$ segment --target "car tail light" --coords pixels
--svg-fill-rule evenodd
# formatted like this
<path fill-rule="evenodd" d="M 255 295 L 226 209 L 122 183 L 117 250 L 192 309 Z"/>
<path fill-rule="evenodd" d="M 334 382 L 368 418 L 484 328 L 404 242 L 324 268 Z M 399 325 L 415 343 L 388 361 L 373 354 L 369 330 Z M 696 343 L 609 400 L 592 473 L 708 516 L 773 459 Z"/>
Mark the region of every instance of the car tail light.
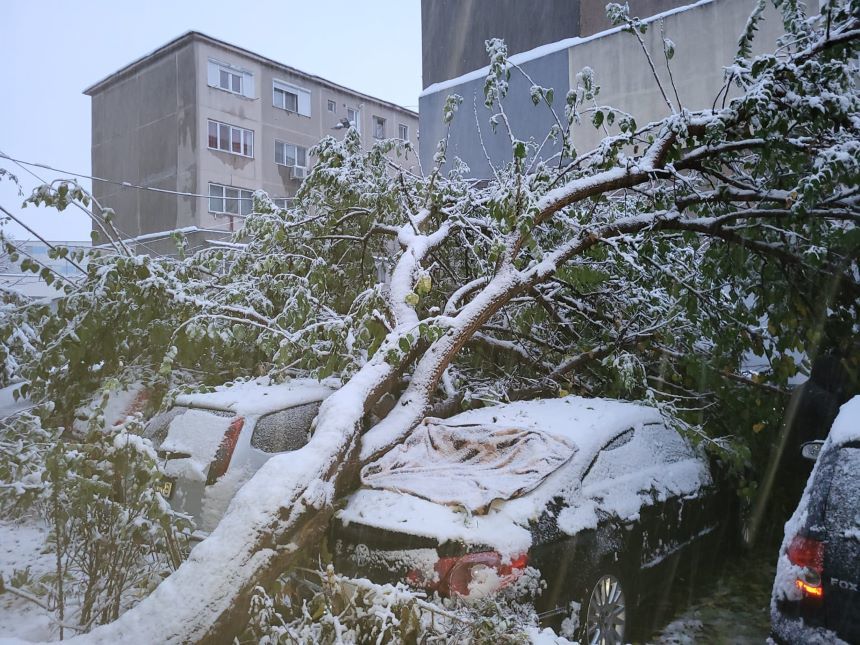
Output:
<path fill-rule="evenodd" d="M 438 560 L 434 567 L 437 577 L 435 581 L 424 581 L 420 573 L 412 570 L 406 577 L 410 582 L 437 591 L 444 596 L 458 595 L 467 597 L 470 593 L 470 586 L 475 578 L 475 573 L 482 568 L 490 569 L 496 576 L 492 581 L 494 588 L 489 591 L 495 591 L 509 585 L 521 575 L 528 562 L 528 554 L 522 554 L 505 563 L 498 552 L 473 552 L 462 556 L 443 557 Z"/>
<path fill-rule="evenodd" d="M 237 443 L 239 435 L 244 425 L 244 417 L 236 417 L 230 424 L 219 446 L 214 459 L 210 465 L 207 478 L 207 485 L 213 484 L 226 472 Z"/>
<path fill-rule="evenodd" d="M 825 544 L 820 541 L 799 535 L 792 539 L 787 551 L 787 557 L 792 564 L 802 568 L 794 584 L 802 591 L 805 596 L 819 598 L 823 597 L 822 577 L 824 560 Z"/>

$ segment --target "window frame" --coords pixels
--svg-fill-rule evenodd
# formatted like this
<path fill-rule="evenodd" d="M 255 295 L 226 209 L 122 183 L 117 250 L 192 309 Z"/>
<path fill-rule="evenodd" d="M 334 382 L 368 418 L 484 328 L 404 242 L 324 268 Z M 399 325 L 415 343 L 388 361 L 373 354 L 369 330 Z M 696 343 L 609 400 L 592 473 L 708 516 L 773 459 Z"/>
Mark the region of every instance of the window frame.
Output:
<path fill-rule="evenodd" d="M 274 108 L 283 110 L 290 113 L 311 118 L 313 112 L 311 104 L 312 98 L 312 90 L 276 78 L 272 78 L 272 104 Z M 279 105 L 276 99 L 278 92 L 295 96 L 296 109 L 294 110 L 287 107 L 285 98 L 283 107 Z"/>
<path fill-rule="evenodd" d="M 207 209 L 209 213 L 217 215 L 237 216 L 246 217 L 253 211 L 253 204 L 254 190 L 220 184 L 216 182 L 208 182 L 208 196 Z M 221 200 L 221 210 L 213 209 L 213 201 Z M 228 210 L 228 200 L 236 205 L 236 211 Z M 220 195 L 213 194 L 213 189 L 220 189 Z M 235 196 L 227 195 L 228 191 L 235 191 Z"/>
<path fill-rule="evenodd" d="M 337 103 L 336 101 L 331 99 L 327 99 L 327 111 L 330 113 L 336 114 L 337 112 Z"/>
<path fill-rule="evenodd" d="M 376 115 L 372 115 L 372 121 L 373 135 L 374 139 L 382 140 L 386 138 L 385 134 L 386 118 Z M 379 126 L 379 132 L 377 129 Z"/>
<path fill-rule="evenodd" d="M 398 131 L 399 139 L 405 141 L 409 141 L 409 127 L 407 124 L 399 123 L 398 126 Z"/>
<path fill-rule="evenodd" d="M 254 99 L 254 73 L 241 67 L 209 57 L 207 61 L 208 68 L 207 72 L 208 78 L 208 86 L 223 91 L 246 98 Z M 222 74 L 227 74 L 227 88 L 222 83 Z M 216 78 L 213 80 L 212 68 L 214 67 L 217 71 Z M 237 91 L 233 86 L 237 78 L 239 86 Z"/>
<path fill-rule="evenodd" d="M 354 124 L 356 131 L 360 133 L 361 131 L 361 127 L 360 123 L 361 119 L 361 111 L 359 108 L 347 107 L 347 114 L 346 116 L 347 120 L 350 124 Z M 349 116 L 352 112 L 355 118 L 351 119 L 350 120 Z"/>
<path fill-rule="evenodd" d="M 218 121 L 211 118 L 207 120 L 207 147 L 211 150 L 217 151 L 253 159 L 254 157 L 254 130 L 241 127 Z M 223 128 L 227 128 L 227 136 L 226 147 L 222 147 Z M 238 142 L 239 151 L 234 150 L 235 144 L 234 135 L 237 131 L 239 135 Z M 213 123 L 215 126 L 215 147 L 211 146 L 213 136 L 212 131 Z M 245 154 L 246 146 L 247 146 L 249 153 Z"/>
<path fill-rule="evenodd" d="M 307 169 L 307 148 L 279 139 L 275 139 L 274 146 L 275 164 L 281 166 L 291 168 L 295 167 Z M 295 164 L 288 164 L 287 162 L 289 158 L 287 154 L 287 147 L 292 147 L 294 150 L 294 158 L 296 162 Z M 278 144 L 282 144 L 284 152 L 283 162 L 278 158 Z M 299 161 L 299 150 L 301 150 L 303 154 L 304 160 L 303 164 L 298 163 Z"/>

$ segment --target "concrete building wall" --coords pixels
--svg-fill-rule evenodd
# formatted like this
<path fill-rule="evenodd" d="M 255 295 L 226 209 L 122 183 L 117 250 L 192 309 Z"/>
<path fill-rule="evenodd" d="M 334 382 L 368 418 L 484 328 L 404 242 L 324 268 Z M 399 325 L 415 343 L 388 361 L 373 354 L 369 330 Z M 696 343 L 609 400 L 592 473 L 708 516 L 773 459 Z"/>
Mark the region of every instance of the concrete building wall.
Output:
<path fill-rule="evenodd" d="M 724 83 L 724 68 L 732 63 L 737 51 L 737 42 L 751 11 L 751 5 L 745 0 L 718 0 L 666 16 L 662 21 L 666 36 L 675 43 L 675 55 L 669 63 L 679 98 L 683 107 L 690 110 L 710 109 Z M 593 39 L 568 49 L 570 77 L 568 86 L 575 87 L 577 74 L 587 65 L 593 69 L 600 88 L 598 104 L 613 106 L 632 114 L 639 125 L 667 116 L 670 112 L 651 71 L 637 38 L 628 33 L 615 33 L 605 37 Z M 677 103 L 663 49 L 663 40 L 659 23 L 651 24 L 643 39 L 654 62 L 663 87 L 677 109 Z M 784 32 L 782 22 L 771 7 L 757 33 L 754 50 L 760 52 L 774 49 L 776 40 Z M 575 140 L 580 151 L 591 150 L 605 136 L 605 132 L 594 128 L 589 122 L 575 128 Z M 610 133 L 616 133 L 618 129 L 609 128 Z"/>
<path fill-rule="evenodd" d="M 552 42 L 579 35 L 580 11 L 580 0 L 539 0 L 531 2 L 520 0 L 421 0 L 422 37 L 422 74 L 424 87 L 464 74 L 487 64 L 487 56 L 484 44 L 487 39 L 497 37 L 504 39 L 511 54 L 527 51 L 545 43 Z"/>
<path fill-rule="evenodd" d="M 188 94 L 187 80 L 194 71 L 188 66 L 190 45 L 167 54 L 152 65 L 125 77 L 93 97 L 92 120 L 92 168 L 96 177 L 175 191 L 179 189 L 178 178 L 181 125 L 194 120 L 194 98 Z M 117 215 L 116 225 L 124 235 L 134 236 L 150 230 L 175 228 L 183 225 L 176 199 L 166 194 L 140 190 L 102 182 L 94 182 L 94 195 L 103 206 L 113 208 Z"/>
<path fill-rule="evenodd" d="M 473 176 L 484 178 L 492 176 L 489 159 L 495 164 L 502 164 L 512 159 L 512 150 L 509 136 L 504 126 L 499 124 L 494 131 L 488 122 L 494 112 L 485 107 L 483 90 L 485 77 L 481 76 L 451 88 L 421 96 L 419 100 L 420 125 L 422 144 L 420 151 L 422 163 L 426 171 L 432 167 L 437 142 L 445 137 L 446 127 L 442 122 L 443 108 L 449 94 L 459 94 L 464 99 L 452 123 L 448 149 L 448 161 L 458 157 L 467 163 Z M 518 140 L 542 142 L 555 119 L 545 105 L 535 106 L 529 98 L 530 83 L 518 71 L 513 71 L 509 83 L 509 99 L 505 99 L 505 108 L 513 133 Z M 557 88 L 554 104 L 562 106 L 568 84 L 569 69 L 567 50 L 563 49 L 536 60 L 524 63 L 522 68 L 534 82 L 542 86 Z M 541 155 L 548 158 L 558 150 L 555 144 L 547 142 Z"/>
<path fill-rule="evenodd" d="M 597 103 L 613 106 L 631 113 L 640 125 L 670 113 L 640 46 L 633 34 L 610 30 L 587 37 L 575 38 L 552 47 L 545 47 L 521 65 L 538 84 L 555 88 L 555 109 L 563 116 L 565 94 L 576 85 L 576 75 L 586 66 L 591 67 L 601 88 Z M 748 0 L 716 0 L 680 9 L 661 18 L 665 34 L 676 46 L 671 68 L 683 107 L 694 110 L 710 107 L 723 84 L 723 67 L 732 63 L 740 34 L 752 9 Z M 422 140 L 421 157 L 424 165 L 431 164 L 436 142 L 444 136 L 441 108 L 449 94 L 459 94 L 465 99 L 452 127 L 448 156 L 460 156 L 478 177 L 489 177 L 490 168 L 480 144 L 473 105 L 477 104 L 478 119 L 486 149 L 495 165 L 511 161 L 511 151 L 507 136 L 500 127 L 492 135 L 487 122 L 492 113 L 483 107 L 483 86 L 486 70 L 480 70 L 426 89 L 419 99 Z M 544 106 L 535 107 L 529 97 L 529 84 L 513 69 L 509 94 L 503 105 L 518 139 L 542 141 L 554 121 Z M 659 21 L 653 21 L 644 37 L 665 89 L 674 103 L 675 99 L 668 76 Z M 755 41 L 755 51 L 772 50 L 777 37 L 783 33 L 782 22 L 772 8 L 766 14 Z M 574 141 L 579 152 L 590 150 L 606 135 L 603 129 L 597 130 L 587 121 L 574 129 Z M 662 0 L 643 0 L 641 8 L 661 6 Z M 557 150 L 552 146 L 545 146 L 542 156 L 547 158 Z M 594 25 L 592 11 L 587 25 Z M 583 22 L 587 14 L 583 4 Z"/>

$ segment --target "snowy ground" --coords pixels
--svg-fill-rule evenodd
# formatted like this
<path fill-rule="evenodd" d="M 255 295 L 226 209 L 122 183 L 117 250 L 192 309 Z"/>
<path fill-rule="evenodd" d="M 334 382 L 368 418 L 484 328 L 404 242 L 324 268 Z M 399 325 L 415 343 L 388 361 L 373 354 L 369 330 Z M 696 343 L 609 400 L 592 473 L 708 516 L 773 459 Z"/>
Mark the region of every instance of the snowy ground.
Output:
<path fill-rule="evenodd" d="M 687 645 L 704 642 L 710 643 L 757 644 L 765 642 L 769 628 L 768 605 L 773 578 L 776 549 L 763 547 L 755 552 L 726 562 L 718 579 L 699 586 L 694 603 L 686 607 L 684 598 L 672 599 L 676 607 L 674 620 L 653 635 L 649 642 L 665 645 Z M 12 579 L 25 589 L 38 583 L 38 579 L 52 570 L 51 553 L 42 553 L 47 529 L 33 520 L 22 523 L 0 520 L 0 573 L 7 585 Z M 33 603 L 7 592 L 0 596 L 0 638 L 15 637 L 30 641 L 57 640 L 57 628 L 45 610 Z M 29 567 L 26 577 L 20 574 Z"/>
<path fill-rule="evenodd" d="M 21 588 L 25 591 L 33 591 L 34 585 L 38 585 L 39 579 L 53 570 L 51 553 L 43 553 L 47 529 L 44 525 L 33 520 L 21 523 L 0 519 L 0 573 L 5 584 Z M 54 622 L 46 610 L 34 603 L 8 592 L 0 594 L 0 637 L 16 637 L 26 640 L 34 641 L 55 640 L 58 635 Z"/>

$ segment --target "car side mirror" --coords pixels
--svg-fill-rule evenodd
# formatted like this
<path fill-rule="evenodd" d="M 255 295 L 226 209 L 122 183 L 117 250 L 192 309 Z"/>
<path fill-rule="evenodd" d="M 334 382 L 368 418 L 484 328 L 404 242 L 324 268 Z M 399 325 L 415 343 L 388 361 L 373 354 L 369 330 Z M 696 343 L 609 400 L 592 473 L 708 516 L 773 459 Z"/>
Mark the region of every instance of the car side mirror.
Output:
<path fill-rule="evenodd" d="M 801 455 L 805 458 L 813 461 L 817 460 L 824 442 L 820 440 L 804 442 L 801 447 Z"/>

